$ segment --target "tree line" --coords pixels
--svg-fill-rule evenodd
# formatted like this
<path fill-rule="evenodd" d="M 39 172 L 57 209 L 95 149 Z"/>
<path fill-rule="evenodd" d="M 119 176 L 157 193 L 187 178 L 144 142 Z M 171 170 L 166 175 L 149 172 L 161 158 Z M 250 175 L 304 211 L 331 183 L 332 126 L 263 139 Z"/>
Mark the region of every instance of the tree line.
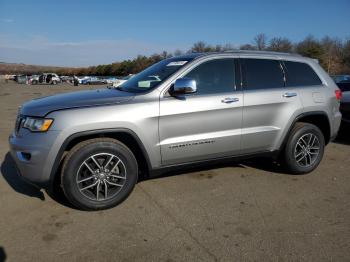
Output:
<path fill-rule="evenodd" d="M 326 36 L 320 39 L 318 39 L 310 35 L 298 42 L 293 42 L 285 37 L 275 37 L 269 38 L 264 34 L 258 34 L 251 43 L 236 46 L 229 43 L 222 45 L 211 45 L 201 41 L 194 43 L 192 47 L 186 51 L 177 50 L 172 53 L 165 51 L 161 53 L 148 56 L 140 55 L 133 59 L 126 60 L 109 64 L 100 65 L 81 68 L 63 68 L 51 67 L 51 72 L 55 72 L 61 75 L 85 75 L 108 76 L 124 76 L 137 73 L 149 66 L 163 59 L 188 53 L 199 52 L 216 52 L 227 51 L 236 49 L 245 50 L 261 50 L 282 52 L 297 53 L 303 56 L 318 59 L 320 64 L 330 75 L 341 74 L 350 74 L 350 39 L 343 40 L 343 39 Z M 37 72 L 25 72 L 28 73 L 39 73 Z"/>
<path fill-rule="evenodd" d="M 192 47 L 185 52 L 177 49 L 173 54 L 165 51 L 160 54 L 155 54 L 148 57 L 139 55 L 134 59 L 110 64 L 78 69 L 77 75 L 123 75 L 134 74 L 156 62 L 169 57 L 181 55 L 186 53 L 201 52 L 216 52 L 227 51 L 236 49 L 245 50 L 261 50 L 281 52 L 297 53 L 304 56 L 317 59 L 323 68 L 331 75 L 338 74 L 350 74 L 350 39 L 344 40 L 337 38 L 333 38 L 328 36 L 318 39 L 310 35 L 306 37 L 301 41 L 294 43 L 286 37 L 274 37 L 269 39 L 265 34 L 258 34 L 250 44 L 244 44 L 237 47 L 231 44 L 219 45 L 211 45 L 201 41 L 194 43 Z"/>

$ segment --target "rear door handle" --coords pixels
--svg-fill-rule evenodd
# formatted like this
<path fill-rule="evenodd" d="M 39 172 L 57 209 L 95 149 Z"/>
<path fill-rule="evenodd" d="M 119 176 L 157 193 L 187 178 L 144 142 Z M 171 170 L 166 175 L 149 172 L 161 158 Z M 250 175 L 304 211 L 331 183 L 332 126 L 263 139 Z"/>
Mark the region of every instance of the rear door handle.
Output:
<path fill-rule="evenodd" d="M 288 98 L 297 96 L 297 93 L 289 92 L 284 93 L 282 96 Z"/>
<path fill-rule="evenodd" d="M 238 102 L 239 100 L 239 98 L 232 98 L 228 97 L 221 100 L 222 103 L 229 103 Z"/>

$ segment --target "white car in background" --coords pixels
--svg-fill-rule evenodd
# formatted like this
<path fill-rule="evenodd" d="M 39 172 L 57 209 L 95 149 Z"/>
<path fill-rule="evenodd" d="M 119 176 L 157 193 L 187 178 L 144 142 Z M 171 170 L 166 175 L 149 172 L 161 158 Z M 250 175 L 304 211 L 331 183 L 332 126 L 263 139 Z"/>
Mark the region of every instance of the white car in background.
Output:
<path fill-rule="evenodd" d="M 86 76 L 78 78 L 79 85 L 80 84 L 85 84 L 87 80 L 91 79 L 91 77 L 89 76 Z"/>
<path fill-rule="evenodd" d="M 62 82 L 59 76 L 55 73 L 44 73 L 40 75 L 33 75 L 28 81 L 28 83 L 32 85 L 41 84 L 50 84 L 55 85 Z"/>
<path fill-rule="evenodd" d="M 110 77 L 106 79 L 107 84 L 112 85 L 119 80 L 118 78 L 114 77 Z"/>

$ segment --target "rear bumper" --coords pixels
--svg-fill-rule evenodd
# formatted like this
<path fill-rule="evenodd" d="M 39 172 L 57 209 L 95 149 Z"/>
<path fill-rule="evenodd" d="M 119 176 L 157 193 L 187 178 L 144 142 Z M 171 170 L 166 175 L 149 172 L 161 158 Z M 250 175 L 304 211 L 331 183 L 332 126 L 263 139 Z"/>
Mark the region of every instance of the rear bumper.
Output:
<path fill-rule="evenodd" d="M 336 112 L 333 117 L 333 124 L 331 129 L 330 140 L 331 141 L 333 141 L 336 137 L 338 133 L 340 126 L 340 125 L 342 121 L 342 114 L 340 112 Z"/>

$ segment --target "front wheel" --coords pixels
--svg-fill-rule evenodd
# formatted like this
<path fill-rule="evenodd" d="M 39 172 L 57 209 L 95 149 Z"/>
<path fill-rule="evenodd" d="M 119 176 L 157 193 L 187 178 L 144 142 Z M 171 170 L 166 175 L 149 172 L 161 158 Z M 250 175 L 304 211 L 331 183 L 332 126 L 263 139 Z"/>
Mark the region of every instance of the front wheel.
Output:
<path fill-rule="evenodd" d="M 324 136 L 320 129 L 316 126 L 308 123 L 297 122 L 291 132 L 282 156 L 286 167 L 289 172 L 295 174 L 303 174 L 308 173 L 314 170 L 319 164 L 322 159 L 324 152 L 325 145 L 325 141 Z"/>
<path fill-rule="evenodd" d="M 130 149 L 120 142 L 116 140 L 107 138 L 99 138 L 83 142 L 74 147 L 68 154 L 63 164 L 61 180 L 63 190 L 65 195 L 70 202 L 78 208 L 84 210 L 98 210 L 110 208 L 120 203 L 126 199 L 132 191 L 137 181 L 138 173 L 137 161 Z"/>

